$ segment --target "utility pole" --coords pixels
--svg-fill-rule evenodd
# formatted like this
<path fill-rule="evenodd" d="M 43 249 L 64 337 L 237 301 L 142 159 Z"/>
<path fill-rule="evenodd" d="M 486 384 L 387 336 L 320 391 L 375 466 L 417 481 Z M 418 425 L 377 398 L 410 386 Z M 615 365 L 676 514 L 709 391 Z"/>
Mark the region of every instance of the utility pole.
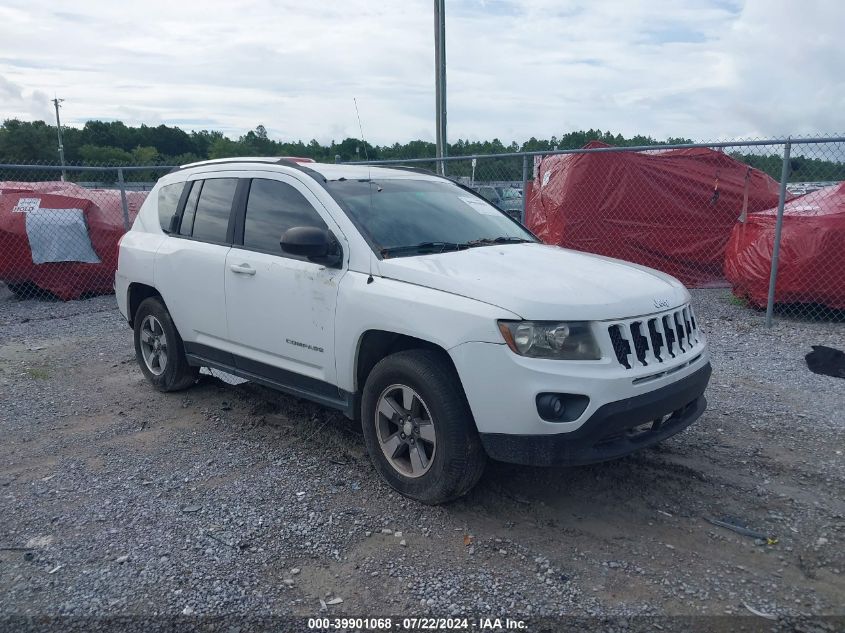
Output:
<path fill-rule="evenodd" d="M 446 125 L 446 64 L 445 41 L 445 0 L 434 0 L 435 53 L 435 67 L 436 125 L 436 157 L 443 158 L 448 155 Z M 438 170 L 441 175 L 446 175 L 446 161 L 440 160 L 438 164 Z"/>
<path fill-rule="evenodd" d="M 62 169 L 62 181 L 66 181 L 65 163 L 63 143 L 62 130 L 60 120 L 59 110 L 60 106 L 59 107 L 60 102 L 65 101 L 62 99 L 54 98 L 53 102 L 55 107 L 58 142 L 58 149 L 61 167 Z"/>

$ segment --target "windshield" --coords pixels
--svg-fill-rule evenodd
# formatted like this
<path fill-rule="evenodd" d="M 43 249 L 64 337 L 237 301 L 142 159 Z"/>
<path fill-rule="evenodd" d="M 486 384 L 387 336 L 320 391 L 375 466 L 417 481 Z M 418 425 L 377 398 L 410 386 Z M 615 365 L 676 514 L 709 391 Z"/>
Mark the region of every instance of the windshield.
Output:
<path fill-rule="evenodd" d="M 386 179 L 375 181 L 344 180 L 329 181 L 326 186 L 374 247 L 384 256 L 402 256 L 451 250 L 509 242 L 537 241 L 528 231 L 491 204 L 450 182 L 407 179 Z"/>

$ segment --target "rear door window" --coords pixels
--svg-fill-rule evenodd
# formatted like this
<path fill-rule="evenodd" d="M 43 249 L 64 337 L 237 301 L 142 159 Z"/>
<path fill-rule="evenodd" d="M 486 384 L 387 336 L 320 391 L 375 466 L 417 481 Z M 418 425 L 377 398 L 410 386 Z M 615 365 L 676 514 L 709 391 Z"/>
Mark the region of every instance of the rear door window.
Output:
<path fill-rule="evenodd" d="M 191 236 L 192 233 L 198 198 L 203 184 L 203 180 L 198 180 L 190 183 L 191 188 L 182 216 L 179 234 L 185 236 Z"/>
<path fill-rule="evenodd" d="M 185 184 L 185 182 L 162 186 L 158 192 L 158 215 L 161 228 L 166 233 L 170 233 L 171 221 L 177 210 L 178 204 Z"/>
<path fill-rule="evenodd" d="M 191 234 L 194 239 L 210 242 L 227 243 L 227 234 L 233 199 L 238 182 L 237 178 L 215 178 L 204 181 L 198 200 Z"/>

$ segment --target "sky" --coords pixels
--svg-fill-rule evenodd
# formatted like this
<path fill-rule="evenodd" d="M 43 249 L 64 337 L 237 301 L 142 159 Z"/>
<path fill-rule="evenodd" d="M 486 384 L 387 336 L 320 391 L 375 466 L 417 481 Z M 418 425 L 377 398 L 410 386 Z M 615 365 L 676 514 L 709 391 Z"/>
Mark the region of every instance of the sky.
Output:
<path fill-rule="evenodd" d="M 4 0 L 0 9 L 0 118 L 54 121 L 51 98 L 62 97 L 62 123 L 77 126 L 90 119 L 220 130 L 234 138 L 262 123 L 273 139 L 327 142 L 360 135 L 353 101 L 356 97 L 367 142 L 378 144 L 435 139 L 433 0 L 150 0 L 118 3 L 111 0 Z M 523 141 L 592 127 L 617 133 L 709 140 L 845 133 L 845 48 L 842 44 L 845 0 L 446 0 L 448 139 Z"/>

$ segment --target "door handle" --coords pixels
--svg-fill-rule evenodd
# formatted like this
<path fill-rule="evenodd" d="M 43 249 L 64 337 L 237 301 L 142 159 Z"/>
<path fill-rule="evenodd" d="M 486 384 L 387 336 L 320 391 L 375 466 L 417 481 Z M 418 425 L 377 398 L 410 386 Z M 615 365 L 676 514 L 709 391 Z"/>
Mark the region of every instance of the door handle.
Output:
<path fill-rule="evenodd" d="M 256 274 L 256 270 L 247 264 L 233 264 L 229 267 L 232 272 L 239 274 L 242 274 L 252 276 Z"/>

